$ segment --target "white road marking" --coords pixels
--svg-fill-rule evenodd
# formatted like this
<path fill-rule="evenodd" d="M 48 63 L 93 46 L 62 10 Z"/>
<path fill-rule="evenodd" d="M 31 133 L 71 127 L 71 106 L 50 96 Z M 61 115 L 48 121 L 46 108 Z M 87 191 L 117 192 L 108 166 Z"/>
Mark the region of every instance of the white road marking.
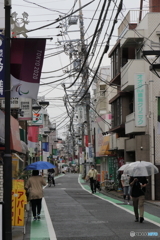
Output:
<path fill-rule="evenodd" d="M 57 240 L 54 228 L 49 214 L 45 199 L 43 197 L 42 202 L 44 211 L 47 224 L 49 234 L 50 238 L 50 240 Z"/>
<path fill-rule="evenodd" d="M 46 221 L 48 229 L 48 233 L 49 233 L 50 240 L 57 240 L 57 238 L 55 232 L 50 216 L 46 203 L 45 199 L 43 197 L 42 202 L 42 203 L 44 211 Z M 57 178 L 61 177 L 64 175 L 59 175 L 61 176 L 54 177 Z M 48 184 L 44 187 L 43 188 L 43 189 L 47 187 L 48 185 Z"/>

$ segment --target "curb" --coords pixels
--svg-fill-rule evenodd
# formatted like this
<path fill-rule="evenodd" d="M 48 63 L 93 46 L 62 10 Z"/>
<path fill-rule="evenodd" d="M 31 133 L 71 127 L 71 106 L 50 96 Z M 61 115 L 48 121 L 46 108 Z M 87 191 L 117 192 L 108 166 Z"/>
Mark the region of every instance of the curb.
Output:
<path fill-rule="evenodd" d="M 101 193 L 107 196 L 111 196 L 119 198 L 123 200 L 123 191 L 120 193 L 122 193 L 122 197 L 119 193 L 118 195 L 117 192 L 113 191 L 115 190 L 108 192 L 103 191 L 105 190 L 101 190 Z M 146 203 L 157 206 L 158 207 L 160 207 L 160 202 L 159 200 L 159 204 L 156 202 L 151 202 L 151 200 L 145 200 Z M 89 186 L 90 186 L 87 182 L 86 184 Z"/>

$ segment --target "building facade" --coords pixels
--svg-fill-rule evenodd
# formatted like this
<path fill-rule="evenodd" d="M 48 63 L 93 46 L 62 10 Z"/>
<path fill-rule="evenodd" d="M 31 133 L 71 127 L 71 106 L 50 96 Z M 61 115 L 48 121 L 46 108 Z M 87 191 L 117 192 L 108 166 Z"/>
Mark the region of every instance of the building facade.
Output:
<path fill-rule="evenodd" d="M 149 3 L 149 11 L 142 12 L 142 20 L 137 22 L 139 12 L 133 11 L 129 11 L 121 23 L 118 29 L 118 38 L 117 42 L 109 54 L 111 61 L 111 79 L 110 86 L 117 85 L 117 92 L 114 97 L 110 99 L 112 118 L 110 133 L 116 134 L 116 142 L 115 146 L 119 152 L 118 143 L 120 138 L 124 140 L 124 158 L 125 162 L 131 162 L 143 160 L 151 162 L 157 166 L 160 170 L 160 151 L 159 146 L 160 140 L 160 136 L 158 132 L 158 100 L 160 96 L 160 78 L 149 69 L 154 69 L 154 65 L 159 63 L 158 57 L 154 60 L 156 56 L 156 50 L 159 49 L 159 40 L 160 28 L 159 24 L 160 20 L 160 2 L 151 0 Z M 147 194 L 147 199 L 160 200 L 159 187 L 159 174 L 158 174 L 149 178 L 149 190 Z M 149 56 L 149 60 L 148 62 L 147 56 Z"/>

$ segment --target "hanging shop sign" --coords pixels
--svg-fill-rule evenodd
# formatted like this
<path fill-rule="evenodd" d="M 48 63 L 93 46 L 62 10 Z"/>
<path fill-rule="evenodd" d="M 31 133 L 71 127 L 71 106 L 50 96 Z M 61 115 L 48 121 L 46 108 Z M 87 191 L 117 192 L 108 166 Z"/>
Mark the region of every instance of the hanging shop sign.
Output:
<path fill-rule="evenodd" d="M 41 113 L 33 113 L 32 118 L 32 125 L 37 125 L 41 126 L 42 125 L 43 127 L 43 114 Z"/>
<path fill-rule="evenodd" d="M 32 120 L 32 99 L 30 98 L 19 98 L 19 106 L 22 112 L 23 112 L 23 116 L 22 117 L 19 113 L 18 118 L 20 120 Z"/>

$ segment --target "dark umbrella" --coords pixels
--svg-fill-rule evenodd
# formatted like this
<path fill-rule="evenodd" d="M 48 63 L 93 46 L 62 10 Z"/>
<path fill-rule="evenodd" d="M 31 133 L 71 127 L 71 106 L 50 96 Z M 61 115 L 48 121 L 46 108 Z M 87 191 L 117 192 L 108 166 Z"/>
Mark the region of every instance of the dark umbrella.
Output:
<path fill-rule="evenodd" d="M 38 161 L 36 162 L 35 162 L 31 164 L 24 168 L 26 169 L 23 170 L 36 170 L 49 169 L 57 167 L 49 162 L 43 161 Z"/>

